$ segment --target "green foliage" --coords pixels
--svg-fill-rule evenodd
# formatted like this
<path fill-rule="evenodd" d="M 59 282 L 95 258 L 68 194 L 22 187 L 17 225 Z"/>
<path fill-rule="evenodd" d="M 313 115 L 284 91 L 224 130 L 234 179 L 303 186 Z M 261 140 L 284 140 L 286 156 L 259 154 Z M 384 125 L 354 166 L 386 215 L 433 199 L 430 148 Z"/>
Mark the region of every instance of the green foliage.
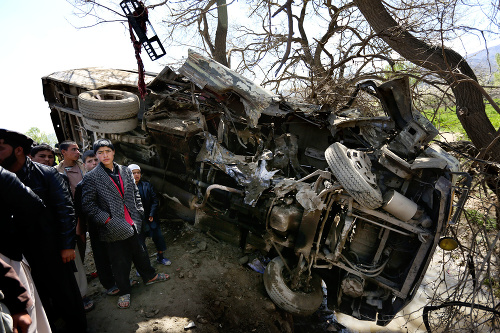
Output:
<path fill-rule="evenodd" d="M 483 281 L 483 285 L 484 285 L 491 288 L 497 298 L 500 298 L 500 281 L 496 278 L 491 276 L 486 278 Z"/>
<path fill-rule="evenodd" d="M 465 209 L 465 214 L 468 220 L 473 223 L 479 226 L 484 226 L 487 231 L 489 231 L 496 230 L 497 224 L 497 222 L 495 218 L 484 215 L 477 210 L 473 209 Z"/>
<path fill-rule="evenodd" d="M 497 68 L 498 68 L 497 72 L 493 74 L 494 76 L 494 78 L 493 82 L 495 86 L 500 86 L 500 54 L 498 53 L 496 54 L 495 55 L 495 59 L 497 64 Z"/>
<path fill-rule="evenodd" d="M 467 135 L 456 115 L 456 107 L 451 107 L 449 108 L 442 108 L 438 109 L 436 116 L 433 121 L 433 125 L 441 131 L 446 132 L 461 133 L 466 139 Z M 498 129 L 500 126 L 500 114 L 486 101 L 485 110 L 487 115 L 495 129 Z M 434 112 L 431 110 L 427 110 L 423 113 L 432 117 L 431 112 Z M 494 99 L 495 103 L 500 105 L 500 99 Z"/>
<path fill-rule="evenodd" d="M 458 133 L 464 135 L 466 135 L 465 131 L 462 126 L 456 115 L 455 111 L 455 107 L 450 108 L 439 108 L 432 122 L 435 127 L 441 132 L 447 132 Z M 430 114 L 434 112 L 433 110 L 428 110 L 424 112 L 429 118 L 429 115 L 432 117 Z"/>
<path fill-rule="evenodd" d="M 384 72 L 382 75 L 386 80 L 390 80 L 407 74 L 417 72 L 419 67 L 408 61 L 397 61 L 392 67 L 388 65 L 384 67 Z M 409 77 L 410 86 L 413 86 L 416 82 L 415 78 Z"/>
<path fill-rule="evenodd" d="M 31 127 L 25 134 L 34 140 L 37 144 L 46 143 L 52 146 L 53 146 L 57 143 L 57 139 L 55 134 L 53 133 L 48 134 L 48 133 L 43 132 L 37 127 Z"/>

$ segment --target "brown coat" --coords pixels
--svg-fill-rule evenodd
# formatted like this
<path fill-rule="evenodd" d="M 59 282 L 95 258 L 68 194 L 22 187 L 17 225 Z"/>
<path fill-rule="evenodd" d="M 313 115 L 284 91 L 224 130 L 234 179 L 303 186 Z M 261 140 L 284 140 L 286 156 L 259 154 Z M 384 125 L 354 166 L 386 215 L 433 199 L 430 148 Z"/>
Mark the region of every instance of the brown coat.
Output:
<path fill-rule="evenodd" d="M 62 161 L 55 167 L 58 172 L 67 176 L 68 178 L 71 191 L 73 198 L 76 186 L 83 178 L 84 174 L 85 176 L 86 170 L 84 165 L 80 160 L 76 160 L 76 164 L 70 172 L 67 172 L 63 164 L 64 161 Z"/>

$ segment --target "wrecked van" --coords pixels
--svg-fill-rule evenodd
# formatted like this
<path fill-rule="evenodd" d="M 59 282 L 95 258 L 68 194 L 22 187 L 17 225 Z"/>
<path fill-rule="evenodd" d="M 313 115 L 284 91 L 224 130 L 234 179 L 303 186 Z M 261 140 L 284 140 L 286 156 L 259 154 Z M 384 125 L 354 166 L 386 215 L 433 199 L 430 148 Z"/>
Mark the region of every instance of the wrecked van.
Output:
<path fill-rule="evenodd" d="M 143 101 L 138 98 L 138 74 L 132 71 L 89 68 L 57 72 L 42 78 L 44 92 L 58 141 L 72 139 L 87 150 L 97 138 L 110 138 L 117 147 L 116 161 L 123 164 L 137 163 L 164 199 L 169 212 L 190 221 L 213 237 L 233 243 L 249 251 L 258 251 L 271 259 L 262 277 L 269 297 L 281 308 L 295 315 L 311 315 L 323 302 L 322 281 L 326 285 L 328 307 L 359 319 L 373 321 L 384 326 L 413 299 L 439 241 L 447 240 L 447 226 L 458 218 L 460 205 L 452 205 L 457 179 L 460 175 L 458 161 L 431 142 L 438 132 L 430 122 L 412 107 L 408 78 L 400 78 L 378 85 L 370 81 L 358 85 L 342 111 L 281 98 L 222 65 L 191 51 L 179 74 L 167 67 L 159 74 L 146 73 L 147 95 Z M 360 90 L 368 92 L 380 101 L 383 116 L 365 117 L 353 106 Z"/>

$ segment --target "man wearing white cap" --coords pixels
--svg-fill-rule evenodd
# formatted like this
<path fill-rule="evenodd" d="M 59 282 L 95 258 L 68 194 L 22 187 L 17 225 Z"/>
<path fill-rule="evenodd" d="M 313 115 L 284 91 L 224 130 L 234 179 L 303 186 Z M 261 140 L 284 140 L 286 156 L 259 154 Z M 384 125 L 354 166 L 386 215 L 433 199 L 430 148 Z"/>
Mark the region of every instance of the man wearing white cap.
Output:
<path fill-rule="evenodd" d="M 157 250 L 157 262 L 166 266 L 171 265 L 171 261 L 163 256 L 163 253 L 166 249 L 166 244 L 159 225 L 156 214 L 158 206 L 158 199 L 152 185 L 149 182 L 141 180 L 141 168 L 136 164 L 132 164 L 127 167 L 132 171 L 134 179 L 139 191 L 144 210 L 144 221 L 140 238 L 145 246 L 145 237 L 152 237 L 152 238 Z"/>

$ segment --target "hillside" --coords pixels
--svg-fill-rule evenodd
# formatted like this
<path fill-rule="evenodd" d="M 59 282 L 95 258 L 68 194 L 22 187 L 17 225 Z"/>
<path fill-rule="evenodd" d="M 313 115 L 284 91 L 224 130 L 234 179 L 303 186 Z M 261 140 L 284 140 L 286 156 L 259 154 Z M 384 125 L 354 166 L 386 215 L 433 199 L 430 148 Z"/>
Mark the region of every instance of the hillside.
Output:
<path fill-rule="evenodd" d="M 467 60 L 469 64 L 475 72 L 478 77 L 484 76 L 492 78 L 492 74 L 499 70 L 495 59 L 495 55 L 500 52 L 500 44 L 489 48 L 488 50 L 485 49 L 475 53 L 467 56 Z"/>

